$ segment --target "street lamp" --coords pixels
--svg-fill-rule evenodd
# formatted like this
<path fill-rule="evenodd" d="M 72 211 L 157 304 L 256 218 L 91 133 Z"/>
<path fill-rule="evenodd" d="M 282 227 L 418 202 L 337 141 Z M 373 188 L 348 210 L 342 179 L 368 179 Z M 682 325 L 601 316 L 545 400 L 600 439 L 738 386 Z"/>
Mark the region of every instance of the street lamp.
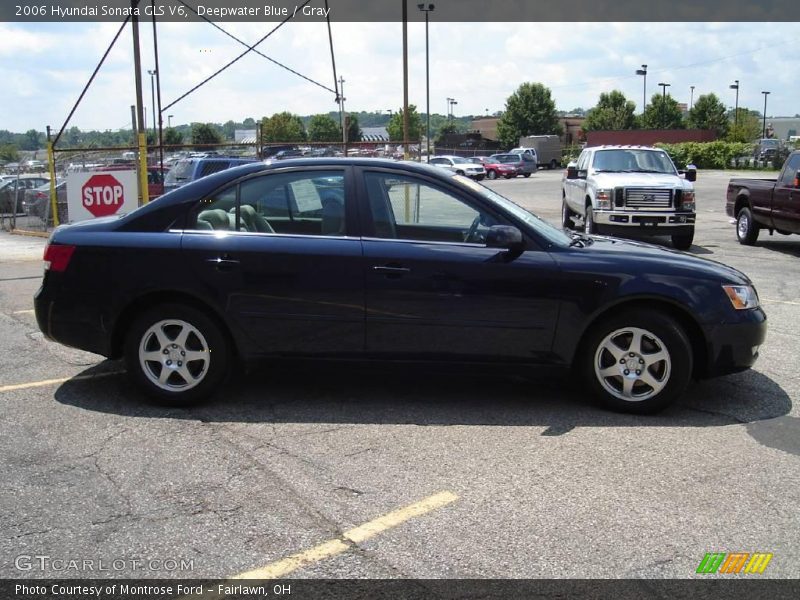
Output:
<path fill-rule="evenodd" d="M 452 98 L 448 97 L 446 98 L 447 104 L 447 111 L 446 113 L 448 122 L 450 121 L 451 115 L 451 108 L 453 100 Z"/>
<path fill-rule="evenodd" d="M 451 98 L 452 99 L 449 99 L 450 103 L 449 116 L 451 122 L 454 118 L 454 111 L 453 106 L 458 104 L 458 103 L 455 99 Z"/>
<path fill-rule="evenodd" d="M 661 120 L 662 128 L 666 127 L 665 119 L 666 113 L 666 88 L 672 85 L 668 83 L 659 82 L 657 85 L 662 87 L 662 97 L 661 116 Z"/>
<path fill-rule="evenodd" d="M 171 128 L 171 119 L 172 119 L 174 115 L 168 115 L 168 128 Z"/>
<path fill-rule="evenodd" d="M 735 80 L 734 84 L 729 85 L 730 89 L 735 89 L 736 91 L 735 109 L 734 114 L 734 126 L 737 127 L 738 125 L 738 109 L 739 87 L 739 80 Z"/>
<path fill-rule="evenodd" d="M 155 94 L 154 77 L 158 72 L 155 70 L 147 70 L 148 74 L 150 75 L 151 83 L 152 107 L 153 123 L 154 143 L 158 139 L 157 130 L 157 123 L 155 103 Z"/>
<path fill-rule="evenodd" d="M 646 105 L 646 87 L 647 65 L 643 64 L 641 69 L 636 69 L 636 75 L 643 76 L 643 94 L 642 113 L 643 115 Z"/>
<path fill-rule="evenodd" d="M 433 3 L 429 3 L 427 6 L 423 3 L 418 4 L 418 9 L 425 13 L 425 29 L 426 51 L 426 106 L 427 120 L 426 143 L 426 155 L 430 158 L 430 139 L 431 135 L 430 114 L 430 90 L 429 67 L 429 35 L 428 31 L 429 25 L 429 13 L 434 11 L 435 7 Z"/>
<path fill-rule="evenodd" d="M 764 108 L 762 126 L 762 138 L 766 138 L 766 120 L 767 100 L 767 96 L 772 92 L 768 91 L 763 91 L 761 92 L 764 96 Z"/>
<path fill-rule="evenodd" d="M 690 100 L 689 109 L 691 110 L 693 107 L 693 95 L 695 87 L 693 84 L 691 87 L 690 85 Z"/>

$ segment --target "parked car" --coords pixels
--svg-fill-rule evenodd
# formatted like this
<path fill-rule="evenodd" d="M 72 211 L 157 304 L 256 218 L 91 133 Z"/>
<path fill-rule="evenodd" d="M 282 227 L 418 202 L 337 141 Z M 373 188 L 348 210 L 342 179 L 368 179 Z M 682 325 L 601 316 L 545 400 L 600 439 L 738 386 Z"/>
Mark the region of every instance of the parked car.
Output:
<path fill-rule="evenodd" d="M 0 213 L 11 213 L 14 209 L 16 200 L 17 213 L 22 210 L 22 204 L 25 190 L 41 186 L 45 183 L 49 182 L 49 178 L 39 174 L 25 174 L 1 181 L 0 183 Z"/>
<path fill-rule="evenodd" d="M 36 216 L 44 221 L 46 214 L 48 222 L 52 222 L 52 211 L 50 205 L 50 181 L 38 187 L 25 190 L 24 197 L 22 201 L 22 209 L 28 216 Z M 56 185 L 56 194 L 58 215 L 59 223 L 66 223 L 68 218 L 67 211 L 67 202 L 66 179 Z"/>
<path fill-rule="evenodd" d="M 774 231 L 783 234 L 800 233 L 800 151 L 794 151 L 787 158 L 777 179 L 766 179 L 732 178 L 728 185 L 726 199 L 726 214 L 736 219 L 736 232 L 739 243 L 746 245 L 756 244 L 761 229 L 767 229 L 771 236 Z"/>
<path fill-rule="evenodd" d="M 190 404 L 219 391 L 236 360 L 288 358 L 394 360 L 510 367 L 517 373 L 575 369 L 591 392 L 611 408 L 636 412 L 655 412 L 680 396 L 690 379 L 741 371 L 753 365 L 766 334 L 766 317 L 750 280 L 737 270 L 709 260 L 646 244 L 565 232 L 550 225 L 500 195 L 466 177 L 423 164 L 373 159 L 322 158 L 244 165 L 205 177 L 121 217 L 96 219 L 59 228 L 52 234 L 44 254 L 45 274 L 33 301 L 38 325 L 48 339 L 113 358 L 125 357 L 130 378 L 152 397 L 166 404 Z"/>
<path fill-rule="evenodd" d="M 487 158 L 483 164 L 487 178 L 493 180 L 499 177 L 512 178 L 518 176 L 520 172 L 521 160 L 515 155 L 504 155 L 512 158 L 506 161 L 501 159 L 501 155 L 495 155 Z"/>
<path fill-rule="evenodd" d="M 539 160 L 537 152 L 535 148 L 525 147 L 521 147 L 515 148 L 508 152 L 512 154 L 519 154 L 526 163 L 528 163 L 528 168 L 525 170 L 530 170 L 533 174 L 538 170 Z"/>
<path fill-rule="evenodd" d="M 781 140 L 773 138 L 765 138 L 758 140 L 754 147 L 754 158 L 762 161 L 778 163 L 774 165 L 777 167 L 782 164 L 788 156 L 790 151 Z"/>
<path fill-rule="evenodd" d="M 148 173 L 148 192 L 149 200 L 155 199 L 164 193 L 164 186 L 165 172 L 171 170 L 167 166 L 162 170 L 161 165 L 151 165 L 147 167 Z M 107 165 L 95 167 L 90 170 L 95 171 L 106 172 L 109 171 L 129 171 L 138 169 L 135 164 L 127 164 L 119 163 L 117 164 Z"/>
<path fill-rule="evenodd" d="M 429 164 L 446 169 L 460 175 L 464 175 L 477 180 L 482 180 L 486 177 L 486 172 L 483 166 L 470 161 L 463 157 L 446 155 L 429 157 Z"/>
<path fill-rule="evenodd" d="M 534 161 L 526 159 L 523 155 L 519 154 L 505 153 L 507 154 L 499 154 L 489 157 L 496 163 L 501 163 L 513 167 L 516 171 L 513 176 L 522 175 L 527 178 L 536 171 L 536 165 Z"/>
<path fill-rule="evenodd" d="M 666 152 L 658 148 L 639 146 L 598 146 L 585 148 L 580 155 L 577 162 L 569 165 L 562 180 L 562 226 L 572 229 L 575 217 L 582 218 L 585 232 L 637 237 L 670 236 L 673 246 L 682 250 L 688 249 L 693 242 L 695 227 L 695 193 L 692 183 L 696 178 L 696 170 L 692 168 L 680 174 Z"/>
<path fill-rule="evenodd" d="M 249 159 L 226 157 L 216 157 L 212 158 L 188 158 L 179 160 L 168 172 L 164 178 L 163 189 L 164 193 L 178 188 L 190 182 L 214 173 L 225 170 L 232 167 L 255 162 L 255 159 Z"/>
<path fill-rule="evenodd" d="M 288 149 L 279 151 L 270 158 L 277 160 L 283 160 L 291 158 L 298 158 L 303 156 L 303 151 L 299 149 Z"/>

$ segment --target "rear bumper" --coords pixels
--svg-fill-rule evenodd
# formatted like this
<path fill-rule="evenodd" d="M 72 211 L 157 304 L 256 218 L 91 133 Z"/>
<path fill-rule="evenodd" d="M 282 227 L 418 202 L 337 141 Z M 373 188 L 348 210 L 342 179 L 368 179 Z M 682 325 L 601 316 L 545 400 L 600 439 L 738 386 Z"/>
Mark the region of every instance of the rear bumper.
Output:
<path fill-rule="evenodd" d="M 758 358 L 759 347 L 765 342 L 767 329 L 766 315 L 761 308 L 738 312 L 739 322 L 708 326 L 704 328 L 707 341 L 708 360 L 704 375 L 710 377 L 738 372 L 753 366 Z"/>
<path fill-rule="evenodd" d="M 45 337 L 58 343 L 105 356 L 110 356 L 110 333 L 106 330 L 103 312 L 95 301 L 96 297 L 89 294 L 74 293 L 59 295 L 50 295 L 42 285 L 34 296 L 34 306 L 37 323 Z"/>

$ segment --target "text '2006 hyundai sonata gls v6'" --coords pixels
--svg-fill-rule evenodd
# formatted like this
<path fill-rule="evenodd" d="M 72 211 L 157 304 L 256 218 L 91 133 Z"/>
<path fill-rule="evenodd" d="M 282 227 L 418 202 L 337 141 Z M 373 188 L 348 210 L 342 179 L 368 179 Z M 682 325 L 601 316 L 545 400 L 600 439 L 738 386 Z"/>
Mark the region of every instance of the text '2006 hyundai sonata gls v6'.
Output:
<path fill-rule="evenodd" d="M 211 396 L 237 360 L 288 358 L 393 360 L 511 366 L 519 374 L 535 367 L 575 369 L 594 395 L 612 409 L 653 413 L 681 395 L 691 378 L 733 373 L 752 366 L 766 334 L 766 318 L 750 280 L 738 271 L 718 263 L 652 245 L 562 232 L 487 188 L 463 176 L 425 165 L 369 159 L 321 158 L 250 164 L 214 174 L 178 189 L 125 216 L 92 220 L 56 229 L 45 251 L 46 274 L 34 300 L 40 330 L 51 340 L 114 358 L 125 357 L 130 376 L 155 399 L 168 404 L 187 404 Z"/>

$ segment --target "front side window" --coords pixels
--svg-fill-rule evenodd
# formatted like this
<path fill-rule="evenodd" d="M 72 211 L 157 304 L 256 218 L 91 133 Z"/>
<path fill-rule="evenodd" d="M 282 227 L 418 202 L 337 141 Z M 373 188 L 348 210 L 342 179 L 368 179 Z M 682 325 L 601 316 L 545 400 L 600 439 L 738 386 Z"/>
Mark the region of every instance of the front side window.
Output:
<path fill-rule="evenodd" d="M 372 172 L 367 172 L 364 177 L 376 237 L 425 241 L 483 243 L 488 228 L 499 223 L 493 216 L 474 207 L 460 197 L 414 177 Z"/>
<path fill-rule="evenodd" d="M 344 171 L 320 171 L 322 170 L 261 175 L 227 188 L 222 192 L 201 202 L 197 216 L 195 229 L 210 229 L 204 222 L 209 222 L 213 230 L 241 231 L 255 233 L 276 233 L 302 235 L 345 236 L 345 212 Z"/>

